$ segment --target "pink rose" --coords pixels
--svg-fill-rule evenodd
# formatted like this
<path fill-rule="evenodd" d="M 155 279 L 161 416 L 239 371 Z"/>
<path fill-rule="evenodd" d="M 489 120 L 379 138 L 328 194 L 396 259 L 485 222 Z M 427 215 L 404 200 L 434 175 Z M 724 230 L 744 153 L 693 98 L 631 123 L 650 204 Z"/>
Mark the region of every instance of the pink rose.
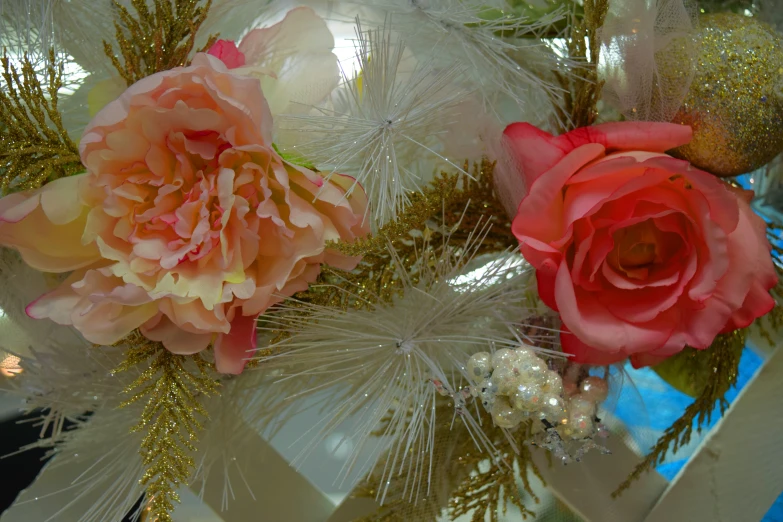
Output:
<path fill-rule="evenodd" d="M 214 56 L 222 61 L 228 69 L 232 69 L 244 66 L 245 64 L 245 56 L 237 47 L 234 41 L 219 39 L 208 49 L 208 54 Z"/>
<path fill-rule="evenodd" d="M 74 271 L 60 287 L 29 305 L 28 315 L 74 326 L 91 342 L 110 345 L 137 328 L 176 354 L 196 353 L 213 343 L 219 372 L 239 373 L 255 344 L 255 320 L 269 306 L 305 288 L 319 275 L 321 262 L 350 270 L 358 261 L 324 250 L 327 240 L 350 240 L 366 233 L 366 197 L 360 189 L 345 197 L 354 180 L 340 175 L 327 182 L 315 172 L 286 163 L 271 147 L 271 115 L 256 79 L 233 75 L 217 58 L 199 53 L 191 65 L 152 75 L 131 86 L 122 96 L 105 107 L 88 126 L 79 146 L 87 173 L 54 181 L 35 191 L 7 196 L 0 201 L 0 244 L 17 248 L 32 267 L 49 272 Z"/>
<path fill-rule="evenodd" d="M 690 141 L 691 128 L 672 124 L 624 122 L 581 128 L 556 138 L 526 123 L 511 124 L 504 134 L 529 189 L 512 224 L 524 256 L 536 269 L 540 298 L 560 313 L 565 332 L 561 337 L 563 349 L 581 363 L 607 364 L 630 357 L 635 366 L 653 364 L 689 346 L 699 349 L 708 348 L 717 334 L 748 325 L 756 318 L 768 312 L 775 303 L 767 291 L 777 283 L 763 221 L 719 179 L 663 152 Z"/>

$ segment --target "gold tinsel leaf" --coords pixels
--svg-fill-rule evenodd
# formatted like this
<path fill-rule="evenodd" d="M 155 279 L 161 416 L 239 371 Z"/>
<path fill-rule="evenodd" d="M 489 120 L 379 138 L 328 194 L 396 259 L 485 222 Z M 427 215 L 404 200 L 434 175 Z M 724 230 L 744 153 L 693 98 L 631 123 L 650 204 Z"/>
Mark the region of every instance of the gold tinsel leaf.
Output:
<path fill-rule="evenodd" d="M 45 72 L 40 78 L 28 56 L 21 57 L 21 71 L 14 66 L 6 53 L 1 57 L 4 88 L 0 90 L 0 141 L 2 145 L 0 152 L 0 193 L 10 189 L 35 189 L 50 181 L 82 171 L 78 148 L 68 135 L 63 125 L 58 107 L 58 93 L 62 85 L 62 63 L 57 61 L 54 51 L 50 50 Z"/>
<path fill-rule="evenodd" d="M 735 385 L 738 374 L 738 368 L 742 349 L 745 345 L 746 329 L 741 329 L 728 334 L 719 335 L 708 349 L 704 350 L 705 360 L 703 367 L 711 372 L 710 378 L 692 404 L 688 406 L 682 416 L 673 423 L 656 442 L 651 451 L 612 495 L 617 497 L 645 472 L 663 461 L 669 451 L 676 452 L 678 448 L 689 443 L 695 423 L 699 432 L 705 422 L 709 422 L 714 408 L 717 402 L 722 414 L 729 405 L 724 396 L 728 390 Z"/>
<path fill-rule="evenodd" d="M 140 374 L 124 392 L 133 395 L 119 407 L 146 400 L 139 422 L 133 427 L 133 431 L 145 432 L 140 449 L 145 469 L 141 482 L 145 485 L 151 514 L 160 522 L 170 522 L 175 502 L 180 502 L 176 493 L 179 486 L 186 483 L 194 467 L 194 461 L 190 453 L 195 450 L 194 444 L 202 424 L 197 415 L 206 418 L 207 413 L 200 401 L 201 397 L 213 395 L 218 392 L 219 383 L 209 375 L 214 367 L 199 354 L 187 356 L 173 354 L 160 344 L 147 339 L 137 332 L 121 342 L 127 347 L 126 360 L 114 369 L 114 373 L 130 371 L 141 367 Z"/>
<path fill-rule="evenodd" d="M 149 75 L 187 64 L 190 54 L 194 47 L 197 31 L 205 20 L 211 5 L 211 0 L 154 0 L 153 9 L 148 8 L 147 0 L 132 0 L 131 4 L 136 16 L 118 2 L 114 2 L 118 12 L 118 19 L 115 23 L 117 42 L 121 56 L 116 56 L 110 43 L 104 41 L 104 51 L 122 78 L 130 85 Z M 212 35 L 204 49 L 208 49 L 217 37 Z"/>

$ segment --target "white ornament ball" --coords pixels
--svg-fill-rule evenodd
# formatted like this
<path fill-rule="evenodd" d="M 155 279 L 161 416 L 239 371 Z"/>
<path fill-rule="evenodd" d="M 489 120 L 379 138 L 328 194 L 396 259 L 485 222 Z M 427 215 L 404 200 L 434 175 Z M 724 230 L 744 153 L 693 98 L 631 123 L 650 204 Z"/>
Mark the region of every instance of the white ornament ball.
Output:
<path fill-rule="evenodd" d="M 538 358 L 534 350 L 529 347 L 523 345 L 523 346 L 515 349 L 515 353 L 516 352 L 520 359 L 531 359 Z"/>
<path fill-rule="evenodd" d="M 481 401 L 483 406 L 487 409 L 490 409 L 494 403 L 498 394 L 498 388 L 492 379 L 485 379 L 477 385 L 478 391 L 478 396 Z"/>

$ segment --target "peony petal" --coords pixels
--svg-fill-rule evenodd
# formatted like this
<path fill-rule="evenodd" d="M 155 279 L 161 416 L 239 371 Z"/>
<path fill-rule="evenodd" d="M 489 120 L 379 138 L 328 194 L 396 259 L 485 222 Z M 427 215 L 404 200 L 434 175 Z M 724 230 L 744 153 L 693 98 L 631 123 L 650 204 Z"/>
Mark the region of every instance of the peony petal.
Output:
<path fill-rule="evenodd" d="M 72 284 L 84 278 L 85 270 L 80 270 L 74 272 L 54 290 L 42 295 L 27 306 L 25 311 L 28 316 L 34 319 L 49 319 L 61 325 L 73 325 L 72 312 L 79 307 L 79 304 L 84 298 L 73 291 Z"/>
<path fill-rule="evenodd" d="M 216 368 L 218 372 L 228 374 L 241 374 L 247 362 L 251 358 L 257 347 L 256 322 L 258 316 L 245 316 L 238 313 L 231 323 L 231 328 L 228 334 L 219 335 L 214 343 Z"/>
<path fill-rule="evenodd" d="M 558 311 L 555 295 L 555 291 L 556 271 L 537 270 L 536 273 L 538 295 L 542 302 L 554 311 Z"/>
<path fill-rule="evenodd" d="M 269 104 L 270 110 L 273 116 L 285 114 L 303 114 L 308 112 L 328 98 L 340 82 L 338 58 L 328 49 L 321 52 L 304 55 L 297 55 L 290 58 L 284 63 L 274 76 L 267 74 L 259 74 L 263 71 L 252 71 L 253 75 L 261 80 L 261 88 Z M 250 68 L 244 68 L 240 70 L 246 74 Z"/>
<path fill-rule="evenodd" d="M 579 147 L 592 143 L 603 145 L 608 152 L 619 151 L 630 151 L 663 152 L 690 142 L 692 135 L 691 127 L 667 123 L 639 122 L 617 122 L 580 128 L 559 136 L 553 136 L 527 123 L 515 123 L 508 126 L 504 133 L 507 146 L 520 167 L 529 186 L 541 175 L 551 168 L 567 154 Z"/>
<path fill-rule="evenodd" d="M 190 355 L 201 352 L 208 347 L 214 336 L 212 333 L 194 333 L 183 330 L 170 321 L 168 317 L 160 313 L 147 321 L 140 329 L 143 335 L 152 340 L 157 342 L 161 342 L 169 351 L 181 355 Z"/>
<path fill-rule="evenodd" d="M 40 192 L 41 197 L 40 204 L 43 212 L 51 223 L 55 225 L 65 225 L 79 219 L 84 212 L 84 206 L 79 193 L 80 186 L 88 177 L 84 174 L 56 179 L 41 187 Z"/>
<path fill-rule="evenodd" d="M 82 236 L 86 226 L 89 208 L 83 205 L 78 196 L 79 185 L 83 175 L 59 179 L 35 191 L 13 194 L 0 199 L 0 245 L 16 248 L 28 264 L 38 270 L 50 272 L 65 272 L 88 266 L 101 259 L 96 244 L 82 244 Z"/>
<path fill-rule="evenodd" d="M 151 303 L 140 306 L 125 306 L 105 301 L 96 304 L 89 309 L 85 307 L 73 311 L 73 325 L 88 341 L 102 345 L 111 345 L 118 342 L 147 321 L 157 313 L 157 304 Z"/>

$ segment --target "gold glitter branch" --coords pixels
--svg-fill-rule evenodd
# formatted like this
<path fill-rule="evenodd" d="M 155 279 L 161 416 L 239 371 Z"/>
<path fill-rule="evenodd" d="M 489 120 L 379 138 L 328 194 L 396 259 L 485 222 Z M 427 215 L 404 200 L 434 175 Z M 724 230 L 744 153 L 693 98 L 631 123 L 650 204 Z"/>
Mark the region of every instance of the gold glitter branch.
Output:
<path fill-rule="evenodd" d="M 533 461 L 530 449 L 525 443 L 530 437 L 530 423 L 520 427 L 514 435 L 519 452 L 515 452 L 511 442 L 501 429 L 495 427 L 487 413 L 481 410 L 482 425 L 497 451 L 493 460 L 488 453 L 477 450 L 475 442 L 462 422 L 452 423 L 453 403 L 442 398 L 437 406 L 436 419 L 445 419 L 436 426 L 432 448 L 432 469 L 437 471 L 431 475 L 431 484 L 421 484 L 421 489 L 429 491 L 428 495 L 417 495 L 406 486 L 406 479 L 410 473 L 420 473 L 424 481 L 427 476 L 427 469 L 404 467 L 390 480 L 383 505 L 374 513 L 355 522 L 407 522 L 411 520 L 434 522 L 441 519 L 442 511 L 447 508 L 450 520 L 471 513 L 471 522 L 484 522 L 488 512 L 490 522 L 498 522 L 510 502 L 519 508 L 524 518 L 536 515 L 525 504 L 517 483 L 518 477 L 522 482 L 522 488 L 533 502 L 538 503 L 539 499 L 533 492 L 529 479 L 530 472 L 544 482 L 539 470 Z M 352 495 L 356 497 L 377 497 L 385 485 L 380 474 L 374 474 L 367 482 L 356 488 Z M 412 448 L 410 453 L 415 454 L 424 448 Z"/>
<path fill-rule="evenodd" d="M 211 4 L 211 0 L 200 6 L 202 0 L 155 0 L 152 12 L 147 5 L 147 0 L 132 0 L 131 4 L 136 13 L 135 18 L 127 8 L 114 1 L 120 20 L 115 22 L 116 36 L 122 60 L 114 54 L 113 46 L 104 40 L 104 51 L 123 79 L 130 85 L 141 79 L 154 73 L 185 65 L 194 46 L 197 32 L 205 20 Z M 210 47 L 217 37 L 212 35 L 204 49 Z"/>
<path fill-rule="evenodd" d="M 147 430 L 139 450 L 146 470 L 141 481 L 146 488 L 150 510 L 158 522 L 170 522 L 175 503 L 180 501 L 175 489 L 187 482 L 194 467 L 194 460 L 190 453 L 195 450 L 194 443 L 197 439 L 197 432 L 204 428 L 197 417 L 207 418 L 207 412 L 201 404 L 199 398 L 217 393 L 219 382 L 209 377 L 213 367 L 198 354 L 184 356 L 171 353 L 159 343 L 149 341 L 136 332 L 124 343 L 128 345 L 126 360 L 113 371 L 117 373 L 141 367 L 145 368 L 136 380 L 126 388 L 125 392 L 134 396 L 120 405 L 123 407 L 142 400 L 147 400 L 140 419 L 133 431 Z M 187 366 L 194 366 L 193 371 Z"/>
<path fill-rule="evenodd" d="M 356 270 L 344 272 L 325 267 L 318 282 L 306 291 L 296 295 L 296 300 L 327 306 L 362 308 L 366 303 L 387 302 L 403 288 L 395 261 L 389 251 L 390 244 L 396 253 L 396 259 L 416 283 L 417 273 L 413 266 L 422 258 L 420 249 L 424 247 L 436 249 L 443 248 L 447 239 L 449 248 L 458 248 L 466 243 L 479 224 L 492 224 L 476 254 L 480 255 L 489 252 L 501 252 L 518 244 L 511 231 L 511 224 L 503 212 L 498 212 L 501 206 L 495 194 L 493 181 L 494 163 L 485 160 L 479 165 L 474 165 L 472 179 L 465 175 L 443 173 L 419 193 L 411 195 L 411 203 L 401 218 L 382 227 L 376 234 L 352 243 L 332 243 L 328 246 L 348 255 L 363 257 Z"/>
<path fill-rule="evenodd" d="M 714 406 L 718 403 L 722 415 L 728 406 L 725 395 L 728 390 L 735 385 L 738 374 L 738 368 L 742 350 L 745 344 L 746 330 L 742 329 L 728 334 L 719 335 L 708 349 L 694 352 L 694 356 L 705 357 L 704 371 L 710 371 L 710 376 L 701 392 L 680 418 L 671 425 L 658 440 L 650 453 L 633 471 L 611 496 L 615 498 L 631 486 L 632 482 L 654 466 L 662 462 L 669 450 L 673 452 L 690 441 L 695 421 L 698 432 L 705 422 L 709 422 Z"/>
<path fill-rule="evenodd" d="M 518 453 L 508 452 L 506 456 L 508 463 L 493 463 L 486 472 L 480 472 L 478 468 L 459 485 L 449 502 L 449 515 L 452 520 L 472 512 L 471 522 L 484 522 L 488 513 L 490 522 L 500 522 L 499 513 L 506 514 L 509 501 L 518 507 L 524 520 L 529 516 L 535 517 L 535 513 L 526 506 L 519 493 L 517 483 L 517 471 L 514 465 L 518 468 L 524 489 L 536 504 L 540 500 L 534 493 L 529 481 L 528 472 L 531 472 L 543 482 L 543 478 L 532 458 L 529 446 L 524 443 L 530 436 L 530 428 L 532 423 L 528 422 L 524 431 Z"/>
<path fill-rule="evenodd" d="M 597 72 L 600 55 L 600 43 L 597 37 L 598 30 L 603 26 L 608 9 L 608 0 L 584 0 L 584 17 L 578 20 L 575 14 L 571 24 L 571 32 L 568 42 L 569 57 L 582 65 L 576 69 L 574 77 L 568 78 L 559 73 L 555 73 L 566 92 L 563 106 L 554 102 L 555 109 L 561 122 L 570 122 L 565 131 L 592 125 L 598 116 L 597 103 L 600 98 L 603 82 L 599 80 Z"/>
<path fill-rule="evenodd" d="M 62 85 L 62 64 L 57 62 L 54 51 L 50 50 L 44 78 L 40 78 L 28 56 L 21 58 L 21 73 L 13 66 L 5 51 L 1 60 L 4 89 L 0 90 L 0 141 L 2 145 L 0 152 L 0 193 L 9 189 L 28 189 L 37 188 L 48 182 L 83 170 L 77 146 L 69 137 L 63 125 L 58 108 L 58 93 Z"/>
<path fill-rule="evenodd" d="M 776 342 L 775 338 L 777 333 L 780 332 L 783 325 L 783 249 L 779 245 L 783 231 L 783 226 L 773 222 L 767 223 L 767 236 L 772 249 L 772 255 L 773 263 L 779 279 L 778 283 L 770 292 L 776 303 L 773 309 L 767 314 L 756 321 L 756 325 L 762 338 L 771 346 L 775 346 Z"/>

